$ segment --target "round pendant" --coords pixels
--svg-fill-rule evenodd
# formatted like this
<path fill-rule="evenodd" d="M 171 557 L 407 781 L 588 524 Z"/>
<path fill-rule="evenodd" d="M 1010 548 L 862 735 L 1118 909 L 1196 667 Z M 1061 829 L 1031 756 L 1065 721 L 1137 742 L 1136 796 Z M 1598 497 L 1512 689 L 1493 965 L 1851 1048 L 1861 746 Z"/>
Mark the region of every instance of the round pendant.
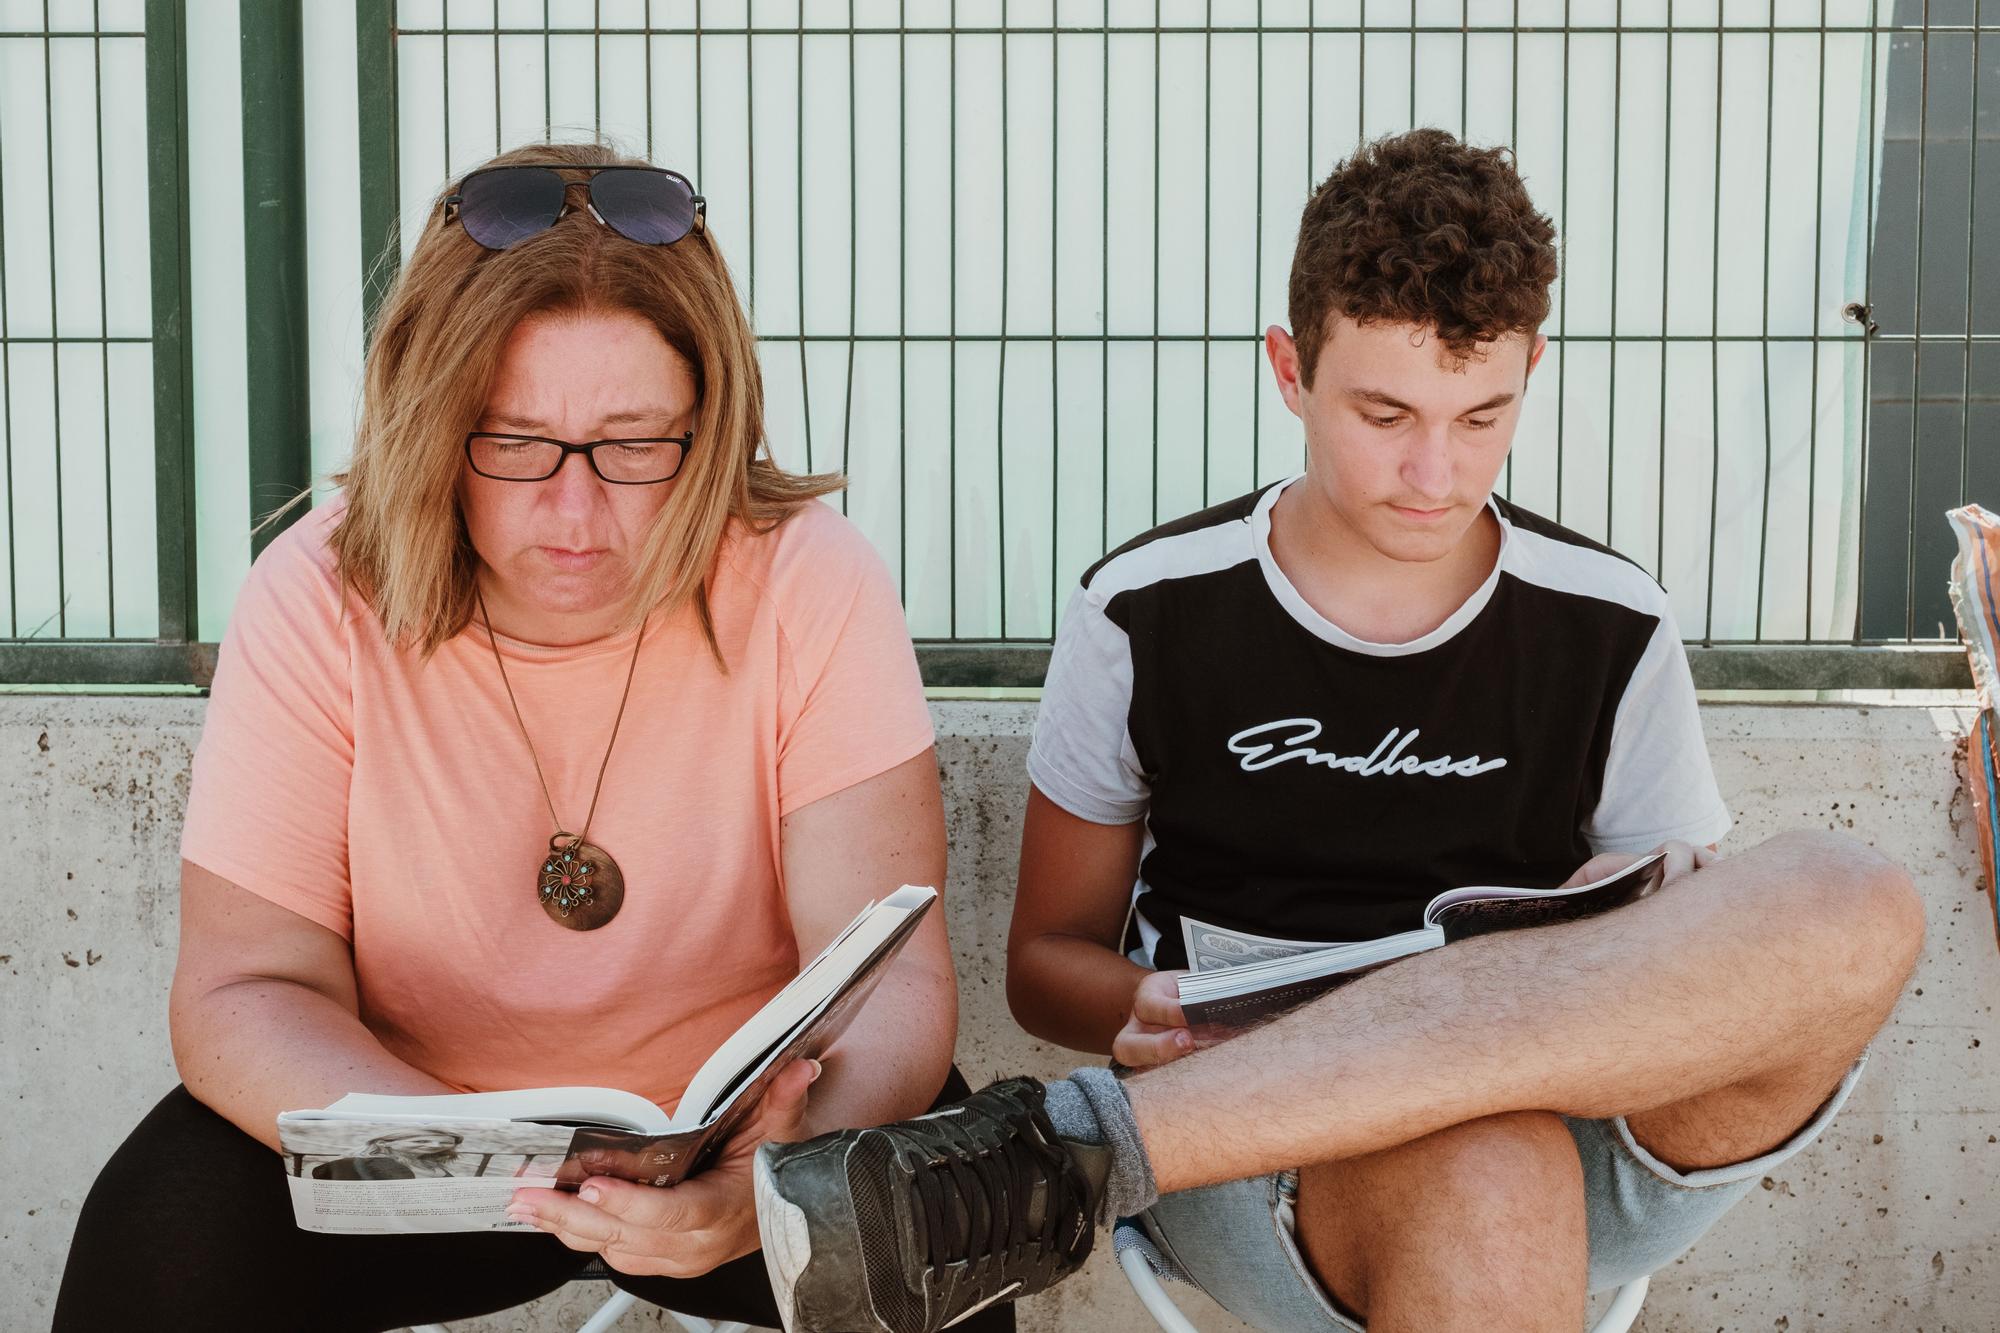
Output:
<path fill-rule="evenodd" d="M 606 924 L 620 911 L 623 895 L 622 872 L 608 853 L 565 832 L 559 832 L 550 839 L 550 851 L 538 868 L 538 894 L 541 905 L 552 921 L 570 930 L 591 931 Z"/>

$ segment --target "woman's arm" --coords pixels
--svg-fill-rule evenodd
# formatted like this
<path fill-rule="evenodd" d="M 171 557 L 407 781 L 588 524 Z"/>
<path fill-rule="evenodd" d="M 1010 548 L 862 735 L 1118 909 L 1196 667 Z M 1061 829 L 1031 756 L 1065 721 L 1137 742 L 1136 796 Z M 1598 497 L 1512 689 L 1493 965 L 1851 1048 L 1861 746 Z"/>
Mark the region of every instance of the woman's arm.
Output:
<path fill-rule="evenodd" d="M 943 888 L 946 871 L 946 839 L 935 749 L 923 753 L 883 773 L 793 811 L 781 821 L 783 879 L 801 963 L 815 956 L 870 900 L 878 900 L 905 883 Z M 957 1027 L 957 990 L 941 900 L 932 910 L 823 1062 L 824 1074 L 813 1084 L 807 1115 L 812 1132 L 899 1120 L 927 1110 L 948 1073 Z"/>
<path fill-rule="evenodd" d="M 360 1021 L 351 947 L 340 935 L 184 859 L 182 869 L 180 948 L 169 1005 L 170 1036 L 177 1067 L 191 1094 L 266 1146 L 279 1149 L 276 1116 L 283 1110 L 321 1107 L 353 1090 L 417 1096 L 454 1090 L 390 1055 Z"/>

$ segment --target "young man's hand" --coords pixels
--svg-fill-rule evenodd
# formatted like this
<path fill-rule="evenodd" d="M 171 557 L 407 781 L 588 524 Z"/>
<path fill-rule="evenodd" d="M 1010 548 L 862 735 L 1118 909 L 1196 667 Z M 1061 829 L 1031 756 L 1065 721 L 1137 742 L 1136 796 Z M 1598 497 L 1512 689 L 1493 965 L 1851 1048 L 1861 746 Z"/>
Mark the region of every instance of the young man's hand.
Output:
<path fill-rule="evenodd" d="M 1179 1004 L 1177 982 L 1184 970 L 1154 971 L 1143 978 L 1135 989 L 1127 1021 L 1114 1039 L 1111 1055 L 1124 1066 L 1140 1068 L 1162 1065 L 1191 1052 L 1195 1045 Z"/>
<path fill-rule="evenodd" d="M 1678 841 L 1668 841 L 1654 851 L 1667 853 L 1662 886 L 1686 874 L 1706 867 L 1720 858 L 1714 846 L 1697 846 Z M 1592 858 L 1559 887 L 1568 888 L 1596 882 L 1618 872 L 1651 854 L 1603 853 Z"/>

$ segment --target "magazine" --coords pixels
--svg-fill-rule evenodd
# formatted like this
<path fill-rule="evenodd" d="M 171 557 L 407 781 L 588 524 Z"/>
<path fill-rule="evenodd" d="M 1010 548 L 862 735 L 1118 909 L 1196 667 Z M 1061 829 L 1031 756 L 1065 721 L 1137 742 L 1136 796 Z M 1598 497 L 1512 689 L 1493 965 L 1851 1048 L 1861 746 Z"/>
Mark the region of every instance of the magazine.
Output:
<path fill-rule="evenodd" d="M 1417 929 L 1367 941 L 1344 943 L 1295 941 L 1253 934 L 1182 917 L 1182 933 L 1191 970 L 1177 981 L 1183 1014 L 1198 1045 L 1212 1044 L 1390 962 L 1480 934 L 1580 919 L 1625 905 L 1653 892 L 1663 882 L 1665 853 L 1655 853 L 1608 877 L 1580 887 L 1549 889 L 1483 886 L 1451 889 L 1429 900 Z"/>
<path fill-rule="evenodd" d="M 305 1230 L 344 1234 L 534 1229 L 504 1216 L 515 1189 L 527 1186 L 574 1189 L 593 1175 L 609 1175 L 657 1186 L 671 1186 L 709 1164 L 779 1072 L 796 1059 L 817 1057 L 838 1037 L 937 898 L 933 888 L 906 886 L 864 910 L 790 982 L 720 1045 L 695 1074 L 672 1116 L 633 1092 L 597 1087 L 561 1087 L 410 1097 L 349 1093 L 326 1108 L 285 1111 L 277 1120 L 296 1223 Z"/>

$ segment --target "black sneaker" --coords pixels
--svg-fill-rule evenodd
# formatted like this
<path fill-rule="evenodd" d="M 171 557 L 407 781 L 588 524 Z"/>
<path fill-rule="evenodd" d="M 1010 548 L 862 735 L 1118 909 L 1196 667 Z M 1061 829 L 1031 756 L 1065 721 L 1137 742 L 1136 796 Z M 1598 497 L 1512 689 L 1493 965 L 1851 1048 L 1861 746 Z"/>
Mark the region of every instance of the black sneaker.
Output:
<path fill-rule="evenodd" d="M 992 1304 L 1041 1292 L 1077 1270 L 1090 1252 L 1110 1161 L 1109 1149 L 1058 1138 L 1043 1109 L 1044 1089 L 1035 1079 L 1017 1078 L 996 1082 L 954 1106 L 895 1125 L 831 1133 L 801 1144 L 765 1143 L 755 1159 L 755 1197 L 765 1262 L 786 1330 L 799 1333 L 934 1333 Z"/>

